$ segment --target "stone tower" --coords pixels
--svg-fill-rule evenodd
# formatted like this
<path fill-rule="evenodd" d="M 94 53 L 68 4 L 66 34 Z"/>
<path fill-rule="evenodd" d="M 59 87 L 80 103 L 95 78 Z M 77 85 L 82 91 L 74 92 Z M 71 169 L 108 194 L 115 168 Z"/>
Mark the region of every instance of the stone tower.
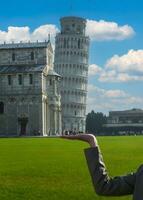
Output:
<path fill-rule="evenodd" d="M 57 34 L 55 44 L 55 56 L 54 63 L 55 71 L 61 75 L 62 77 L 61 85 L 60 89 L 61 93 L 62 113 L 62 128 L 63 132 L 67 131 L 78 132 L 85 132 L 86 105 L 87 86 L 88 76 L 88 61 L 89 41 L 89 37 L 85 33 L 86 24 L 86 20 L 82 18 L 76 17 L 64 17 L 60 19 L 61 25 L 61 32 Z"/>

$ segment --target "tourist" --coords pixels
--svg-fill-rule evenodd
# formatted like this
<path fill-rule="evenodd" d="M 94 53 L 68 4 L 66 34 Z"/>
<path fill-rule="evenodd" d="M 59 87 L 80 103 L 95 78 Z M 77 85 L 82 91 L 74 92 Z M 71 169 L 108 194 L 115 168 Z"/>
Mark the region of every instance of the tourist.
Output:
<path fill-rule="evenodd" d="M 106 167 L 103 161 L 102 155 L 96 138 L 94 135 L 90 134 L 77 134 L 79 135 L 65 136 L 60 136 L 63 138 L 77 140 L 75 139 L 80 140 L 89 143 L 90 147 L 91 148 L 87 148 L 84 150 L 88 166 L 92 180 L 95 190 L 98 195 L 107 196 L 121 196 L 133 194 L 133 200 L 143 200 L 143 165 L 141 165 L 138 169 L 136 173 L 126 174 L 128 175 L 122 176 L 118 176 L 111 178 L 108 174 L 106 170 Z"/>

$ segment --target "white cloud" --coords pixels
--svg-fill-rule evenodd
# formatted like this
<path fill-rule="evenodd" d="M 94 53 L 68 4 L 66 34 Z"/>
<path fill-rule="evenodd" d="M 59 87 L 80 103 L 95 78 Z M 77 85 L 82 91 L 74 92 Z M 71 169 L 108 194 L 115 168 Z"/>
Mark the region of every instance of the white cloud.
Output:
<path fill-rule="evenodd" d="M 51 42 L 54 43 L 54 39 L 56 35 L 56 34 L 59 30 L 58 29 L 55 25 L 51 24 L 45 24 L 47 25 L 43 25 L 37 28 L 32 32 L 31 32 L 29 27 L 28 26 L 22 27 L 17 27 L 9 26 L 7 31 L 4 31 L 0 30 L 0 43 L 7 42 L 13 42 L 11 41 L 17 42 L 22 41 L 26 42 L 30 40 L 30 41 L 34 41 L 38 40 L 41 41 L 48 40 L 48 36 L 50 33 L 51 37 Z"/>
<path fill-rule="evenodd" d="M 100 41 L 105 40 L 109 41 L 110 40 L 123 40 L 132 37 L 135 33 L 134 29 L 131 26 L 127 25 L 120 26 L 116 23 L 114 22 L 110 22 L 102 20 L 98 21 L 94 20 L 87 20 L 87 25 L 86 30 L 87 36 L 88 34 L 91 39 L 91 40 L 95 40 Z"/>
<path fill-rule="evenodd" d="M 87 20 L 87 24 L 86 33 L 90 36 L 91 40 L 96 40 L 100 41 L 105 40 L 123 40 L 128 38 L 134 35 L 135 32 L 134 31 L 132 27 L 128 25 L 120 26 L 117 23 L 113 22 L 109 22 L 102 20 L 98 21 L 92 20 Z M 8 42 L 15 41 L 13 42 L 26 41 L 30 41 L 28 40 L 34 41 L 38 40 L 41 41 L 46 40 L 48 39 L 48 35 L 50 32 L 52 42 L 54 42 L 54 39 L 57 32 L 59 32 L 59 29 L 53 24 L 44 24 L 46 25 L 42 25 L 37 28 L 32 32 L 28 26 L 23 27 L 19 27 L 9 26 L 7 31 L 4 31 L 0 30 L 0 43 L 4 42 L 4 41 Z"/>
<path fill-rule="evenodd" d="M 91 76 L 99 74 L 102 72 L 102 68 L 95 64 L 91 64 L 90 66 L 89 64 L 89 68 L 88 75 Z"/>
<path fill-rule="evenodd" d="M 95 85 L 89 84 L 88 87 L 88 92 L 91 96 L 93 95 L 94 97 L 94 94 L 99 95 L 106 98 L 116 98 L 123 97 L 121 98 L 125 97 L 129 97 L 129 95 L 125 92 L 122 90 L 106 90 L 102 88 L 96 87 Z"/>
<path fill-rule="evenodd" d="M 127 93 L 123 92 L 125 91 L 119 90 L 108 90 L 106 91 L 105 92 L 105 97 L 112 98 L 116 98 L 123 97 L 121 98 L 128 97 Z"/>
<path fill-rule="evenodd" d="M 96 75 L 98 76 L 98 80 L 102 82 L 120 82 L 139 81 L 143 81 L 143 50 L 134 50 L 130 49 L 126 54 L 119 56 L 120 55 L 115 55 L 106 61 L 105 66 L 102 68 L 96 65 L 97 64 L 93 64 L 89 67 L 89 71 L 92 71 L 88 74 L 91 75 Z M 93 73 L 95 70 L 95 72 L 97 71 L 99 73 Z"/>
<path fill-rule="evenodd" d="M 87 113 L 91 111 L 91 110 L 95 110 L 97 112 L 103 112 L 108 114 L 109 111 L 114 110 L 123 110 L 127 109 L 138 108 L 143 107 L 143 98 L 136 96 L 134 96 L 130 94 L 123 90 L 115 89 L 117 90 L 108 90 L 101 88 L 94 86 L 96 85 L 89 84 L 88 86 L 88 90 L 87 107 Z"/>
<path fill-rule="evenodd" d="M 107 68 L 111 69 L 115 69 L 120 72 L 134 71 L 134 72 L 138 71 L 136 72 L 143 72 L 143 50 L 134 50 L 132 49 L 128 51 L 128 53 L 121 56 L 117 55 L 115 55 L 107 61 L 106 66 Z"/>
<path fill-rule="evenodd" d="M 102 82 L 122 82 L 137 81 L 143 81 L 143 76 L 139 75 L 133 75 L 129 73 L 130 74 L 126 73 L 120 73 L 114 70 L 109 71 L 105 70 L 104 71 L 104 72 L 99 75 L 98 80 Z"/>
<path fill-rule="evenodd" d="M 31 39 L 34 40 L 45 40 L 47 39 L 49 34 L 50 34 L 52 40 L 54 40 L 55 37 L 57 32 L 59 32 L 58 28 L 54 25 L 50 24 L 46 24 L 48 25 L 43 25 L 34 30 L 32 34 L 31 35 Z"/>

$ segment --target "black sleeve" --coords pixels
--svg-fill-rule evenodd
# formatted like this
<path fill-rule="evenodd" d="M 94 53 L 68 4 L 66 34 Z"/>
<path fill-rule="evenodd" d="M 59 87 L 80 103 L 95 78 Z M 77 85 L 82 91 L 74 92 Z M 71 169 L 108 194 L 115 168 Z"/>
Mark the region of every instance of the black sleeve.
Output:
<path fill-rule="evenodd" d="M 105 164 L 104 164 L 103 160 L 99 147 L 94 147 L 96 148 L 88 148 L 84 150 L 89 170 L 92 180 L 95 190 L 98 195 L 109 196 L 119 196 L 133 194 L 136 178 L 136 173 L 132 173 L 125 176 L 120 176 L 112 178 L 108 176 Z"/>

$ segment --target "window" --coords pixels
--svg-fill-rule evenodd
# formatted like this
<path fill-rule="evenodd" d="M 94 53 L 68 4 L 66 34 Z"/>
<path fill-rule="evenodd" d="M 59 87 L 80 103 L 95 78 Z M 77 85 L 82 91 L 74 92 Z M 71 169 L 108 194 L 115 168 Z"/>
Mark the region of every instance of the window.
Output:
<path fill-rule="evenodd" d="M 15 61 L 15 53 L 12 53 L 12 61 Z"/>
<path fill-rule="evenodd" d="M 77 28 L 77 33 L 80 33 L 81 31 L 81 27 L 79 25 Z"/>
<path fill-rule="evenodd" d="M 66 31 L 69 31 L 70 30 L 69 25 L 66 25 Z"/>
<path fill-rule="evenodd" d="M 8 85 L 12 85 L 12 79 L 11 75 L 8 75 Z"/>
<path fill-rule="evenodd" d="M 64 48 L 66 48 L 66 39 L 64 37 Z"/>
<path fill-rule="evenodd" d="M 4 103 L 2 102 L 0 102 L 0 114 L 4 114 Z"/>
<path fill-rule="evenodd" d="M 34 60 L 34 52 L 31 52 L 31 60 Z"/>
<path fill-rule="evenodd" d="M 18 78 L 19 85 L 22 85 L 22 75 L 20 74 L 19 73 Z"/>
<path fill-rule="evenodd" d="M 33 74 L 29 74 L 29 84 L 33 84 Z"/>
<path fill-rule="evenodd" d="M 78 41 L 78 47 L 80 50 L 80 38 Z"/>
<path fill-rule="evenodd" d="M 69 39 L 67 39 L 67 48 L 69 48 Z"/>

